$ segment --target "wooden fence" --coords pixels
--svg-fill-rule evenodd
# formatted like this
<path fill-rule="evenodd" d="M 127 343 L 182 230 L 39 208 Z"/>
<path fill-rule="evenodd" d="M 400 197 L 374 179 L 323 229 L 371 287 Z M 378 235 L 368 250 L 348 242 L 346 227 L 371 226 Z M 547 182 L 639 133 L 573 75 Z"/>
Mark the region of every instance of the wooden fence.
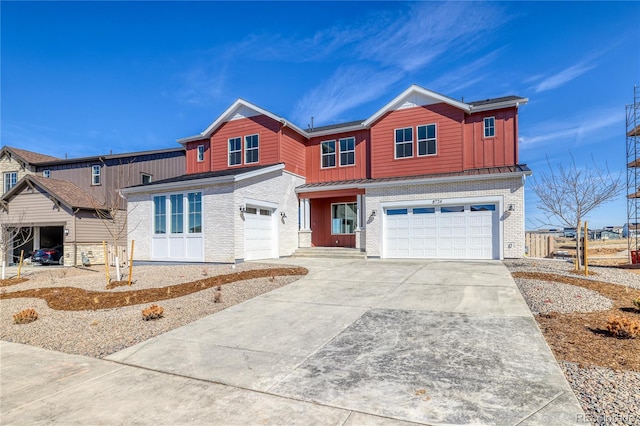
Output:
<path fill-rule="evenodd" d="M 525 243 L 527 248 L 527 252 L 529 257 L 540 258 L 544 258 L 553 257 L 555 249 L 554 244 L 554 237 L 552 236 L 527 232 L 525 235 Z"/>

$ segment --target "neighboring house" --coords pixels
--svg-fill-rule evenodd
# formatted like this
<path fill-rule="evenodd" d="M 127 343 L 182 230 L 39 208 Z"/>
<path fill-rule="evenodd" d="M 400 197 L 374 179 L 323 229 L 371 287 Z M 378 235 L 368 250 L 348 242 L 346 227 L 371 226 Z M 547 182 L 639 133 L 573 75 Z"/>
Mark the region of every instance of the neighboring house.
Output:
<path fill-rule="evenodd" d="M 631 222 L 631 223 L 624 224 L 622 234 L 623 238 L 635 238 L 640 237 L 640 223 Z"/>
<path fill-rule="evenodd" d="M 130 238 L 136 240 L 136 260 L 235 262 L 292 255 L 300 247 L 349 247 L 366 251 L 367 257 L 402 258 L 499 259 L 524 255 L 524 183 L 531 170 L 518 162 L 518 107 L 528 99 L 514 96 L 464 103 L 414 85 L 365 120 L 303 130 L 284 118 L 239 98 L 200 134 L 179 140 L 187 149 L 186 175 L 122 190 L 128 199 Z"/>
<path fill-rule="evenodd" d="M 164 179 L 184 173 L 185 161 L 185 151 L 183 147 L 178 148 L 68 159 L 60 159 L 6 146 L 0 152 L 4 182 L 7 189 L 0 200 L 1 207 L 0 214 L 3 226 L 30 226 L 32 239 L 20 247 L 16 247 L 8 256 L 7 262 L 13 263 L 17 260 L 20 250 L 27 252 L 40 248 L 47 248 L 60 245 L 64 250 L 64 262 L 69 265 L 81 264 L 81 252 L 91 253 L 94 263 L 104 263 L 102 241 L 112 244 L 114 229 L 121 225 L 125 231 L 120 236 L 122 246 L 126 245 L 126 201 L 119 193 L 120 188 L 134 184 L 147 184 L 156 179 Z M 98 212 L 115 211 L 116 225 L 108 219 L 102 221 Z M 13 172 L 18 174 L 18 180 L 13 184 Z"/>

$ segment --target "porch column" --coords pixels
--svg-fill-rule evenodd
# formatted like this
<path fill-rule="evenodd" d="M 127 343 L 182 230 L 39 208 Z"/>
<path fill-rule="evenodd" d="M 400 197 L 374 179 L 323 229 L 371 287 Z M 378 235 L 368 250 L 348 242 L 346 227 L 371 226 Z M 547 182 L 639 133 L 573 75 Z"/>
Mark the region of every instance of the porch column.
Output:
<path fill-rule="evenodd" d="M 357 225 L 356 227 L 358 230 L 362 228 L 363 202 L 362 194 L 357 194 Z"/>
<path fill-rule="evenodd" d="M 304 198 L 303 200 L 302 198 L 303 206 L 304 217 L 303 224 L 303 230 L 310 230 L 310 202 L 309 198 Z"/>
<path fill-rule="evenodd" d="M 302 198 L 299 202 L 300 228 L 298 234 L 298 244 L 299 248 L 309 248 L 312 244 L 311 240 L 310 217 L 310 203 L 308 198 Z"/>

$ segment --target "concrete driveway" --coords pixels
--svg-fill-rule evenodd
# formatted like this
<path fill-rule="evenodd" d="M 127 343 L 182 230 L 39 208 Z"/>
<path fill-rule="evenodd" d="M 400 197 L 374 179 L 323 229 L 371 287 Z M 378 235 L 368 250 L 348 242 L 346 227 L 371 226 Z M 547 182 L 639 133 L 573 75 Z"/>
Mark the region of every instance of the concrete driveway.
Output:
<path fill-rule="evenodd" d="M 498 261 L 468 262 L 309 259 L 287 259 L 279 262 L 304 266 L 311 271 L 304 279 L 109 356 L 107 361 L 65 355 L 6 343 L 2 344 L 2 424 L 53 421 L 61 423 L 266 424 L 401 424 L 408 422 L 427 424 L 491 424 L 495 425 L 576 424 L 583 413 L 507 269 Z M 6 376 L 33 375 L 34 383 L 14 391 Z M 22 348 L 45 370 L 11 366 L 30 362 Z M 27 395 L 31 388 L 37 393 L 23 402 L 14 395 Z M 63 357 L 52 371 L 47 358 Z"/>

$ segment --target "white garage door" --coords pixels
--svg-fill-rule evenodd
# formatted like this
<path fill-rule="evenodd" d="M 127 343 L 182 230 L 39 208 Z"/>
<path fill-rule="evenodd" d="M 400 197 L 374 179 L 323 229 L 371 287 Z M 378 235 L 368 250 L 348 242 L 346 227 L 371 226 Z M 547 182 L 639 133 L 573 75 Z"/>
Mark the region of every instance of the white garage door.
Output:
<path fill-rule="evenodd" d="M 253 207 L 247 206 L 244 213 L 245 223 L 245 260 L 250 260 L 274 258 L 278 257 L 277 253 L 274 217 L 272 209 L 268 208 Z"/>
<path fill-rule="evenodd" d="M 461 259 L 499 259 L 499 245 L 497 208 L 495 204 L 460 204 L 458 205 L 431 207 L 412 207 L 388 208 L 384 210 L 384 248 L 384 258 L 438 258 Z"/>

